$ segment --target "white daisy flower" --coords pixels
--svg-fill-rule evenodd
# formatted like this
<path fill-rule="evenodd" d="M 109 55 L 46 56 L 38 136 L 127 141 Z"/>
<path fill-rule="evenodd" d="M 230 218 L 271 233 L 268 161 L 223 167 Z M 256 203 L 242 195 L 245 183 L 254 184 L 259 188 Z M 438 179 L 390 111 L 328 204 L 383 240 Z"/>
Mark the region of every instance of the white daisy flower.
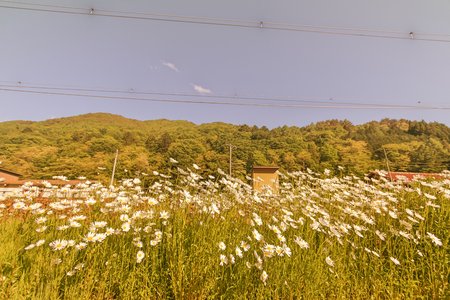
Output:
<path fill-rule="evenodd" d="M 263 271 L 260 278 L 263 282 L 265 286 L 266 284 L 266 282 L 268 278 L 268 276 L 266 272 L 267 271 Z"/>
<path fill-rule="evenodd" d="M 165 211 L 161 211 L 163 212 L 160 212 L 160 218 L 167 219 L 169 218 L 169 213 Z"/>
<path fill-rule="evenodd" d="M 24 250 L 29 250 L 35 247 L 35 244 L 30 244 L 30 245 L 24 248 Z"/>
<path fill-rule="evenodd" d="M 332 267 L 334 267 L 334 264 L 333 260 L 329 257 L 326 258 L 326 263 Z"/>
<path fill-rule="evenodd" d="M 140 263 L 143 259 L 145 257 L 145 253 L 142 251 L 138 251 L 137 256 L 137 262 Z"/>
<path fill-rule="evenodd" d="M 221 250 L 225 250 L 226 249 L 226 245 L 222 242 L 219 242 L 219 247 Z"/>
<path fill-rule="evenodd" d="M 67 241 L 65 240 L 57 240 L 52 242 L 48 245 L 53 248 L 54 251 L 59 250 L 60 250 L 64 249 L 67 245 Z"/>
<path fill-rule="evenodd" d="M 228 260 L 226 256 L 222 254 L 220 256 L 220 266 L 224 266 L 223 265 L 228 263 Z"/>
<path fill-rule="evenodd" d="M 432 239 L 433 243 L 434 243 L 438 246 L 442 246 L 443 245 L 440 239 L 435 236 L 434 234 L 427 232 L 428 237 Z"/>
<path fill-rule="evenodd" d="M 399 260 L 393 257 L 390 257 L 390 260 L 394 262 L 396 265 L 400 265 L 400 264 Z"/>
<path fill-rule="evenodd" d="M 87 247 L 87 243 L 84 243 L 82 242 L 78 244 L 74 247 L 78 250 L 81 250 L 86 248 Z"/>

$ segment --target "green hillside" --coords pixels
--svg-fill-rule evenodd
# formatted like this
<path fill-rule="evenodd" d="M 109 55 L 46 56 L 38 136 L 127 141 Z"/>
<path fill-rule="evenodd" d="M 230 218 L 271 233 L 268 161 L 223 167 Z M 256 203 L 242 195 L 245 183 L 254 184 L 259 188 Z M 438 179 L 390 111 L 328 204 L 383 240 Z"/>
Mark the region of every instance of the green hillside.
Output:
<path fill-rule="evenodd" d="M 279 165 L 282 172 L 308 168 L 322 172 L 326 167 L 336 173 L 338 165 L 345 167 L 344 173 L 364 174 L 370 169 L 385 168 L 384 149 L 387 151 L 391 169 L 395 171 L 439 172 L 450 167 L 450 128 L 443 124 L 401 120 L 384 119 L 380 122 L 373 121 L 356 127 L 348 121 L 329 120 L 300 128 L 284 126 L 270 130 L 265 127 L 219 123 L 196 125 L 187 121 L 174 121 L 164 120 L 140 121 L 105 113 L 96 113 L 37 122 L 25 121 L 13 121 L 0 123 L 0 155 L 1 167 L 23 174 L 26 178 L 47 179 L 55 175 L 65 175 L 71 178 L 82 176 L 107 182 L 112 170 L 115 150 L 119 149 L 117 178 L 136 176 L 136 172 L 150 173 L 155 170 L 168 174 L 170 156 L 178 161 L 181 168 L 191 167 L 193 163 L 201 167 L 204 175 L 215 174 L 218 167 L 228 171 L 228 143 L 238 146 L 233 151 L 233 175 L 241 178 L 250 173 L 253 165 Z"/>

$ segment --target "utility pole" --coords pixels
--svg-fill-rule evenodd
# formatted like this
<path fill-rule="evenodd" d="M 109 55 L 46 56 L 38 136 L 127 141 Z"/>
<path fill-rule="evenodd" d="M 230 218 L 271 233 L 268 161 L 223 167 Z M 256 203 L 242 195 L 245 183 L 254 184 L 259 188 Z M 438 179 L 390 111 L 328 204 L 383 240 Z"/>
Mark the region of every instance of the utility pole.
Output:
<path fill-rule="evenodd" d="M 386 149 L 384 149 L 385 158 L 389 174 L 390 181 L 392 181 L 392 178 L 388 162 L 386 151 Z"/>
<path fill-rule="evenodd" d="M 232 171 L 232 150 L 233 148 L 237 148 L 237 146 L 230 144 L 224 144 L 228 146 L 229 146 L 229 157 L 230 155 L 229 160 L 229 174 L 231 177 Z"/>
<path fill-rule="evenodd" d="M 117 160 L 118 154 L 118 150 L 117 148 L 116 152 L 114 164 L 113 169 L 111 180 L 110 186 L 114 185 L 113 184 L 114 177 Z"/>

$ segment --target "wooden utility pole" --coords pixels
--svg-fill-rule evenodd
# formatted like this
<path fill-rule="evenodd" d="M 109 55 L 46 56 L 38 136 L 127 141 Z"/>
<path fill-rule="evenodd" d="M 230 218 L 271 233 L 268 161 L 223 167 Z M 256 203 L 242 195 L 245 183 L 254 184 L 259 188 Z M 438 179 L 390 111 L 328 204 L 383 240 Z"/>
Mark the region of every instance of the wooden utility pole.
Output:
<path fill-rule="evenodd" d="M 111 180 L 110 186 L 114 185 L 113 184 L 114 177 L 115 171 L 117 160 L 118 154 L 118 150 L 116 150 L 115 160 L 114 163 L 112 175 Z"/>
<path fill-rule="evenodd" d="M 232 150 L 233 148 L 237 148 L 237 146 L 230 144 L 224 144 L 228 146 L 229 146 L 229 173 L 230 177 L 232 173 Z"/>
<path fill-rule="evenodd" d="M 386 149 L 384 149 L 385 158 L 389 174 L 390 181 L 392 181 L 392 178 L 388 162 L 386 151 Z"/>

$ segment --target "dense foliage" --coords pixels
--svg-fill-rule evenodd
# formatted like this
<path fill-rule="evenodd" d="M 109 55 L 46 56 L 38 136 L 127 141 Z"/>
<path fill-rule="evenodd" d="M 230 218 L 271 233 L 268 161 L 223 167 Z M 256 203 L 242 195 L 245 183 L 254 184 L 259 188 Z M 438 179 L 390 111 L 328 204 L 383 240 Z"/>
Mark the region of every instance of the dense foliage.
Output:
<path fill-rule="evenodd" d="M 0 159 L 2 167 L 23 174 L 28 178 L 47 179 L 54 175 L 65 175 L 71 179 L 81 176 L 87 176 L 92 180 L 106 181 L 112 172 L 115 151 L 119 148 L 119 163 L 116 174 L 119 179 L 154 171 L 167 172 L 170 157 L 179 161 L 181 167 L 189 167 L 193 162 L 204 170 L 202 175 L 216 174 L 217 168 L 228 169 L 229 155 L 228 143 L 238 146 L 233 151 L 233 176 L 243 179 L 251 170 L 254 165 L 279 165 L 282 171 L 304 170 L 308 167 L 313 170 L 322 171 L 326 168 L 338 174 L 337 165 L 345 167 L 345 172 L 361 175 L 372 169 L 386 169 L 384 149 L 386 149 L 391 171 L 440 172 L 450 167 L 450 128 L 443 124 L 401 120 L 385 119 L 355 126 L 348 121 L 331 120 L 310 125 L 302 128 L 284 126 L 270 130 L 265 127 L 216 123 L 198 125 L 185 121 L 170 121 L 166 120 L 138 121 L 111 114 L 97 113 L 58 119 L 51 119 L 43 122 L 15 121 L 0 123 Z"/>

